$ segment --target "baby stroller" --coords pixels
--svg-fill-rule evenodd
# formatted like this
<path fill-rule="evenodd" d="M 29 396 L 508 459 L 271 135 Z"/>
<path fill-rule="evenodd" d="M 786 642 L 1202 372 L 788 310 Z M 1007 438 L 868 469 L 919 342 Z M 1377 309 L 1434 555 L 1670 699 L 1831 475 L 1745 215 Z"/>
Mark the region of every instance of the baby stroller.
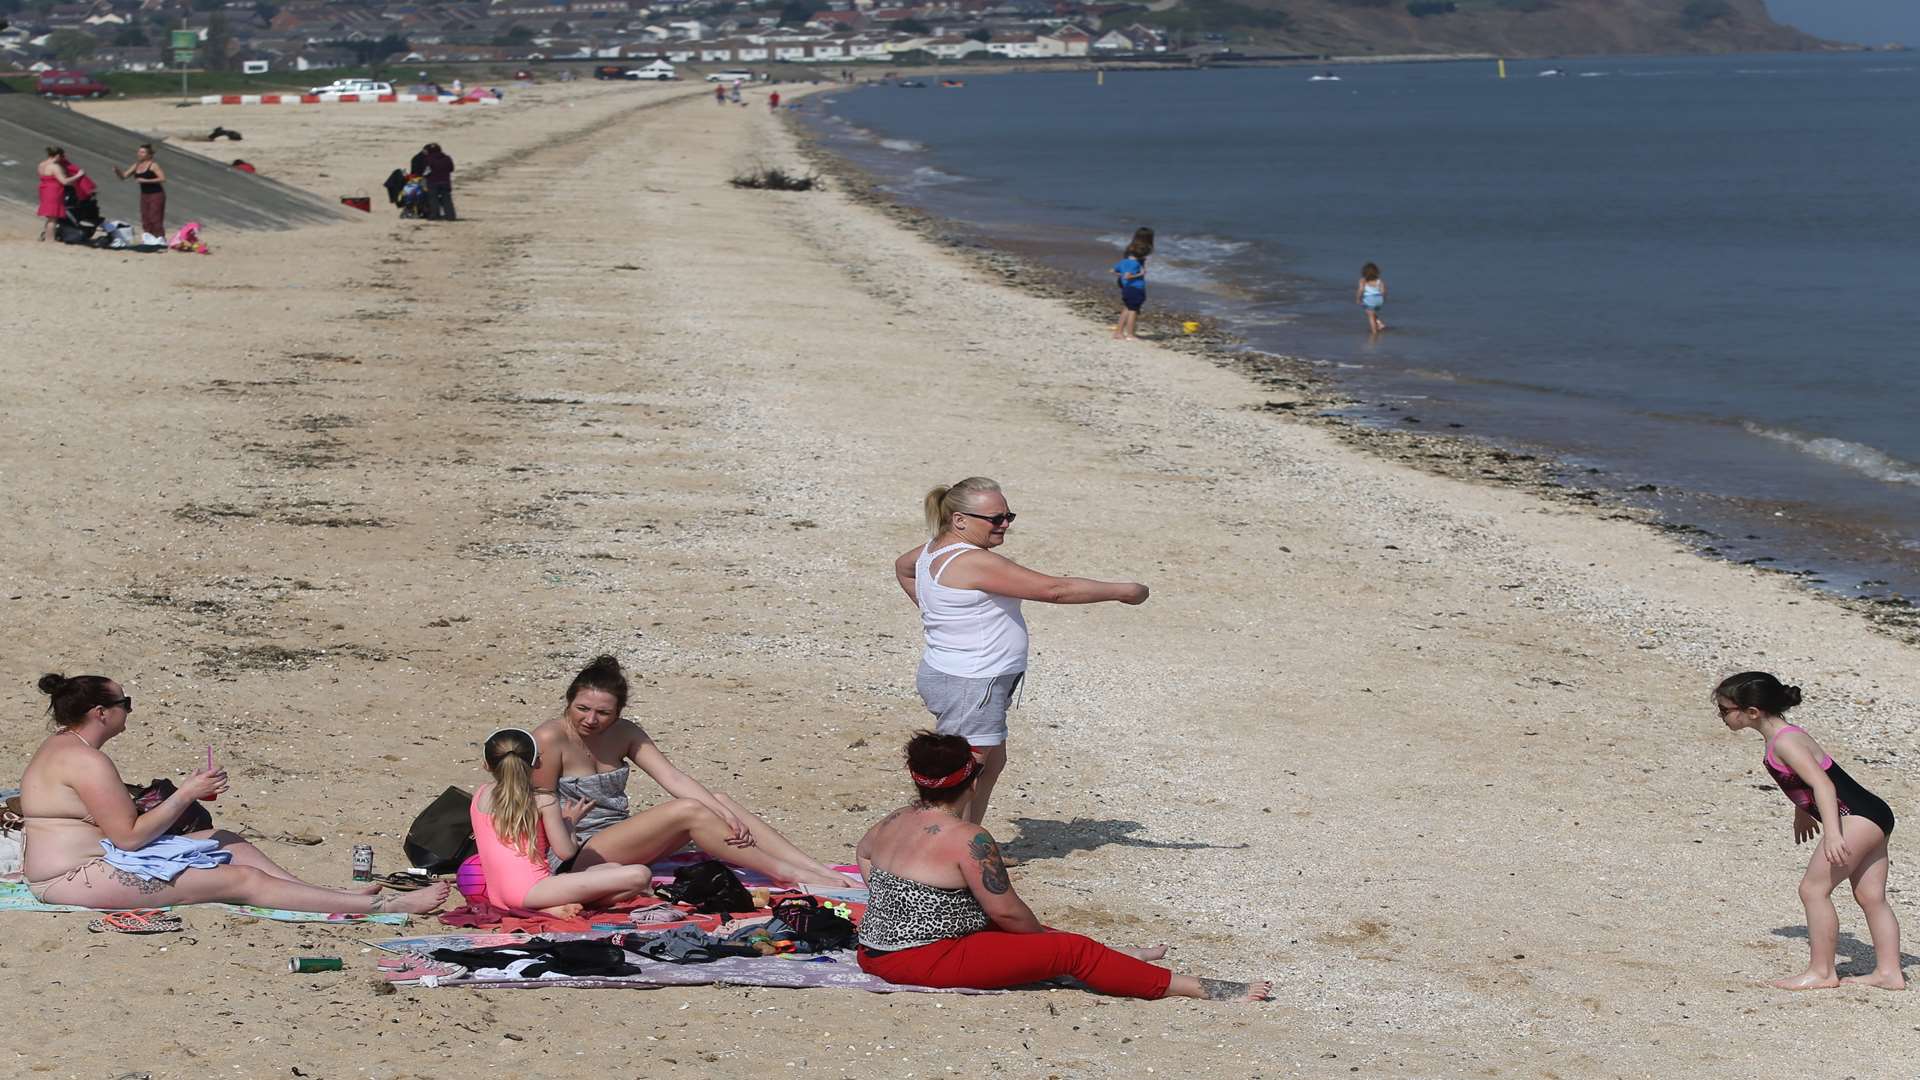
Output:
<path fill-rule="evenodd" d="M 424 185 L 424 178 L 416 175 L 408 175 L 396 201 L 401 211 L 401 218 L 426 218 L 431 217 L 430 199 Z"/>
<path fill-rule="evenodd" d="M 91 244 L 96 230 L 100 229 L 102 218 L 95 192 L 91 184 L 86 185 L 87 191 L 82 195 L 80 185 L 75 184 L 65 187 L 65 216 L 55 225 L 55 235 L 58 242 L 72 244 Z"/>

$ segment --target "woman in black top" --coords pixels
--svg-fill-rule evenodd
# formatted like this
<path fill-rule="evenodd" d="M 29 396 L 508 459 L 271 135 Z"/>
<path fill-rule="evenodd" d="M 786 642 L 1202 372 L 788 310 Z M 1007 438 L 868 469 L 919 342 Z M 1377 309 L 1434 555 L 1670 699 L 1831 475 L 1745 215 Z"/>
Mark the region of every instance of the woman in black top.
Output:
<path fill-rule="evenodd" d="M 160 243 L 165 243 L 165 227 L 164 223 L 166 199 L 164 185 L 167 176 L 155 159 L 154 149 L 151 144 L 142 144 L 137 148 L 135 162 L 126 169 L 115 168 L 115 175 L 123 180 L 131 178 L 139 181 L 141 227 L 144 234 L 160 237 Z"/>

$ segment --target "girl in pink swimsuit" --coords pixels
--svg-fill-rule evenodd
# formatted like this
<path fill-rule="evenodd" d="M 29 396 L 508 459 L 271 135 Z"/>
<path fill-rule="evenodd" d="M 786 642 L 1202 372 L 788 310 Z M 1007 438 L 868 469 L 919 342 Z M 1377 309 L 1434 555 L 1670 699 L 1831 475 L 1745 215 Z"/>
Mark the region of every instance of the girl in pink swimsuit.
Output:
<path fill-rule="evenodd" d="M 1904 990 L 1898 921 L 1886 898 L 1889 865 L 1888 842 L 1895 818 L 1885 802 L 1850 777 L 1804 730 L 1784 720 L 1783 713 L 1801 703 L 1801 691 L 1764 672 L 1746 672 L 1725 678 L 1715 689 L 1712 699 L 1729 730 L 1753 729 L 1765 737 L 1764 767 L 1794 806 L 1794 838 L 1800 844 L 1818 834 L 1822 837 L 1798 887 L 1807 915 L 1810 961 L 1804 973 L 1772 982 L 1775 987 L 1793 990 L 1838 987 L 1842 982 Z M 1830 895 L 1842 880 L 1848 880 L 1869 924 L 1876 965 L 1870 974 L 1839 979 L 1835 964 L 1838 918 Z"/>
<path fill-rule="evenodd" d="M 496 906 L 532 910 L 570 917 L 586 905 L 613 905 L 651 893 L 652 870 L 646 865 L 601 864 L 576 872 L 553 874 L 546 859 L 549 843 L 564 861 L 579 850 L 573 827 L 592 806 L 582 799 L 563 807 L 553 794 L 536 795 L 531 786 L 532 771 L 539 754 L 531 733 L 518 729 L 502 729 L 489 736 L 484 745 L 485 764 L 494 781 L 477 790 L 470 805 L 470 817 L 489 898 Z"/>

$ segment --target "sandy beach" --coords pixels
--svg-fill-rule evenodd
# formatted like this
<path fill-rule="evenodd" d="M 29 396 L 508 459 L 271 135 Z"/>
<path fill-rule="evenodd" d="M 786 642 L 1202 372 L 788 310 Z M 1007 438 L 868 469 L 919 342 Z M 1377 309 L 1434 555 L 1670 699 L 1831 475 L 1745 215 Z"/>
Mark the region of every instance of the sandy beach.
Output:
<path fill-rule="evenodd" d="M 1908 996 L 1857 989 L 1793 995 L 1763 985 L 1806 961 L 1790 810 L 1761 769 L 1759 739 L 1727 734 L 1706 699 L 1721 674 L 1762 667 L 1806 688 L 1798 720 L 1899 813 L 1920 805 L 1914 650 L 1776 576 L 1699 558 L 1642 524 L 1389 462 L 1264 407 L 1273 390 L 1150 342 L 1118 343 L 1063 302 L 1015 290 L 840 190 L 770 194 L 727 186 L 739 169 L 801 161 L 795 139 L 764 107 L 716 108 L 705 86 L 572 85 L 516 92 L 500 109 L 178 108 L 158 100 L 86 106 L 102 119 L 163 135 L 237 126 L 261 171 L 332 198 L 370 189 L 430 138 L 457 159 L 458 224 L 370 218 L 279 233 L 210 234 L 211 256 L 129 256 L 33 243 L 39 223 L 18 216 L 0 238 L 10 289 L 1 375 L 8 722 L 0 753 L 21 764 L 45 733 L 41 671 L 115 675 L 140 704 L 112 753 L 129 780 L 182 774 L 211 743 L 236 779 L 215 812 L 301 875 L 338 882 L 358 841 L 395 870 L 406 824 L 444 786 L 478 782 L 476 741 L 494 726 L 544 721 L 581 663 L 610 651 L 643 675 L 628 710 L 687 771 L 757 809 L 814 854 L 842 861 L 870 821 L 907 799 L 898 747 L 927 717 L 912 689 L 919 625 L 889 566 L 920 534 L 919 499 L 929 486 L 977 473 L 999 478 L 1020 517 L 1004 553 L 1042 570 L 1148 582 L 1143 607 L 1029 608 L 1034 663 L 988 826 L 1022 862 L 1014 882 L 1045 921 L 1119 944 L 1165 943 L 1183 972 L 1276 979 L 1276 1002 L 1258 1007 L 1112 1000 L 1065 989 L 970 997 L 714 988 L 621 992 L 373 990 L 363 928 L 289 926 L 189 909 L 183 935 L 89 936 L 84 916 L 1 912 L 0 961 L 15 993 L 0 1075 L 90 1078 L 817 1077 L 1757 1077 L 1792 1061 L 1817 1076 L 1911 1076 L 1920 1033 Z M 1863 920 L 1840 891 L 1842 973 L 1871 967 Z M 1894 838 L 1894 904 L 1917 936 L 1902 832 Z M 287 975 L 288 956 L 343 955 L 345 973 Z"/>

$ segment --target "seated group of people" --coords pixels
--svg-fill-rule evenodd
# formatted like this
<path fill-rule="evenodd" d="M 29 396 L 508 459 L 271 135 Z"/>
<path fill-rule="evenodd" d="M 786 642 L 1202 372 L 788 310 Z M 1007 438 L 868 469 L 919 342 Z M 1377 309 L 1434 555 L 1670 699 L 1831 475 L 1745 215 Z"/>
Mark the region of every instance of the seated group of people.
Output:
<path fill-rule="evenodd" d="M 677 768 L 639 725 L 623 717 L 630 686 L 616 659 L 601 656 L 580 672 L 566 690 L 563 713 L 530 731 L 503 728 L 485 739 L 482 761 L 492 778 L 473 795 L 471 818 L 492 903 L 562 913 L 631 900 L 651 893 L 652 862 L 691 843 L 709 855 L 799 887 L 842 888 L 859 883 L 809 855 L 759 817 Z M 920 732 L 906 746 L 907 767 L 918 798 L 875 824 L 859 842 L 855 855 L 870 898 L 859 932 L 861 968 L 889 981 L 939 987 L 1004 988 L 1069 974 L 1099 992 L 1142 998 L 1184 996 L 1217 1000 L 1263 1000 L 1271 984 L 1194 978 L 1154 965 L 1165 949 L 1122 951 L 1043 926 L 1014 891 L 995 839 L 965 815 L 983 766 L 964 737 Z M 107 676 L 41 677 L 55 730 L 34 753 L 21 780 L 27 886 L 43 902 L 107 909 L 216 902 L 338 913 L 427 913 L 444 904 L 449 890 L 444 881 L 412 892 L 384 893 L 378 884 L 344 890 L 303 882 L 232 831 L 213 829 L 171 835 L 196 800 L 216 799 L 229 786 L 226 772 L 209 761 L 161 804 L 141 813 L 103 746 L 126 730 L 135 702 Z M 672 798 L 633 813 L 624 788 L 635 765 Z"/>

